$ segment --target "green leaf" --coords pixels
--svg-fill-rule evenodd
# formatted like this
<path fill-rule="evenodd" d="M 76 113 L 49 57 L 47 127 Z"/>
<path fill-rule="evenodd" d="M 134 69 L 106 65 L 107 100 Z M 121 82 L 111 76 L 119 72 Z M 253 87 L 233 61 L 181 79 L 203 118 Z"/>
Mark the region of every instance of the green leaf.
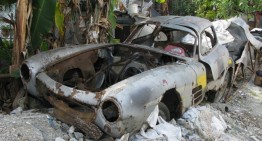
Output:
<path fill-rule="evenodd" d="M 113 31 L 116 27 L 116 17 L 113 10 L 114 10 L 114 8 L 116 4 L 116 0 L 110 0 L 110 6 L 108 20 L 110 22 L 111 26 L 109 29 L 110 36 L 111 34 L 112 36 Z M 113 37 L 111 36 L 107 37 L 109 38 L 110 43 L 115 42 Z"/>
<path fill-rule="evenodd" d="M 116 4 L 116 0 L 110 0 L 110 6 L 108 20 L 109 21 L 111 25 L 111 29 L 115 29 L 116 25 L 116 17 L 113 10 L 114 10 L 114 8 Z"/>
<path fill-rule="evenodd" d="M 11 77 L 15 78 L 19 78 L 20 76 L 20 69 L 16 69 L 18 70 L 14 70 L 14 71 L 10 73 Z"/>
<path fill-rule="evenodd" d="M 50 48 L 48 48 L 48 43 L 44 41 L 41 43 L 40 50 L 41 51 L 46 51 Z"/>
<path fill-rule="evenodd" d="M 58 1 L 56 4 L 55 17 L 55 24 L 59 31 L 60 36 L 64 36 L 64 16 L 62 12 L 61 13 L 62 9 L 61 11 L 61 5 Z"/>
<path fill-rule="evenodd" d="M 55 10 L 56 4 L 56 0 L 33 0 L 33 17 L 31 27 L 31 36 L 32 50 L 29 50 L 29 52 L 34 52 L 38 49 L 39 49 L 42 42 L 43 36 L 47 35 L 54 21 Z"/>

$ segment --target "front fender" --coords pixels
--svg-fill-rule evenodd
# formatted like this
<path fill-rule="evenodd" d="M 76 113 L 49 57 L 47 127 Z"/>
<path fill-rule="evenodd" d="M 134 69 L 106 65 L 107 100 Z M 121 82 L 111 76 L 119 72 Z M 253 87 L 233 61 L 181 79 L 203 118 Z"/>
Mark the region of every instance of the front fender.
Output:
<path fill-rule="evenodd" d="M 143 123 L 154 109 L 156 105 L 160 102 L 162 97 L 165 92 L 173 88 L 175 88 L 180 93 L 183 107 L 183 111 L 187 108 L 192 105 L 192 85 L 196 83 L 196 78 L 194 70 L 186 64 L 173 64 L 156 68 L 139 74 L 124 80 L 104 90 L 104 94 L 101 98 L 101 102 L 98 109 L 97 113 L 96 124 L 103 130 L 109 134 L 114 137 L 120 137 L 124 134 L 139 130 Z M 107 117 L 112 117 L 109 115 L 105 115 L 104 111 L 108 109 L 112 108 L 116 110 L 113 110 L 119 114 L 116 116 L 116 113 L 109 113 L 115 116 L 112 121 L 112 118 L 108 119 Z M 111 106 L 107 106 L 110 102 Z"/>

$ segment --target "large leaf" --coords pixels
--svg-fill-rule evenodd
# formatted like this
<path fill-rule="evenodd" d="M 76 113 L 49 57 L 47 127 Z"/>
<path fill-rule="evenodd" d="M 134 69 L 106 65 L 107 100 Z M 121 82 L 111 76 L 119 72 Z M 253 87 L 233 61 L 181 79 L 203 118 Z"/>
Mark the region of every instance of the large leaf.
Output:
<path fill-rule="evenodd" d="M 111 25 L 109 31 L 110 35 L 112 35 L 113 31 L 114 29 L 115 31 L 116 25 L 116 17 L 114 13 L 114 8 L 116 5 L 116 0 L 110 0 L 110 7 L 109 11 L 108 20 L 109 21 Z M 115 42 L 114 37 L 110 36 L 109 35 L 109 39 L 111 43 Z"/>
<path fill-rule="evenodd" d="M 59 31 L 60 36 L 64 36 L 64 29 L 63 31 L 64 27 L 64 14 L 60 11 L 62 11 L 61 6 L 61 5 L 58 1 L 56 5 L 55 16 L 55 24 Z"/>
<path fill-rule="evenodd" d="M 54 18 L 56 5 L 56 0 L 33 0 L 33 17 L 31 27 L 31 36 L 32 50 L 33 52 L 40 48 L 40 46 L 43 40 L 42 36 L 43 37 L 47 34 L 51 27 L 54 22 Z"/>

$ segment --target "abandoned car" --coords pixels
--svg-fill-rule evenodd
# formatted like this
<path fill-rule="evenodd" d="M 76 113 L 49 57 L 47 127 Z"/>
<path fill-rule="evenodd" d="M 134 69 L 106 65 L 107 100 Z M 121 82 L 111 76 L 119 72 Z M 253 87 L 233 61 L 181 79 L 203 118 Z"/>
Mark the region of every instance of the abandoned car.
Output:
<path fill-rule="evenodd" d="M 227 90 L 233 69 L 233 62 L 229 55 L 228 50 L 223 46 L 218 44 L 216 34 L 211 23 L 207 20 L 201 18 L 189 16 L 184 17 L 170 16 L 163 17 L 157 17 L 140 22 L 128 38 L 125 43 L 119 44 L 107 44 L 81 45 L 59 48 L 38 54 L 24 61 L 20 71 L 23 82 L 28 92 L 32 95 L 39 98 L 45 99 L 50 96 L 65 101 L 71 106 L 76 103 L 84 107 L 89 107 L 95 114 L 93 122 L 102 130 L 106 133 L 114 137 L 120 137 L 124 134 L 133 132 L 139 130 L 150 114 L 158 104 L 160 111 L 160 115 L 167 120 L 178 117 L 190 106 L 199 104 L 207 94 L 209 100 L 216 101 L 220 100 L 223 95 Z"/>

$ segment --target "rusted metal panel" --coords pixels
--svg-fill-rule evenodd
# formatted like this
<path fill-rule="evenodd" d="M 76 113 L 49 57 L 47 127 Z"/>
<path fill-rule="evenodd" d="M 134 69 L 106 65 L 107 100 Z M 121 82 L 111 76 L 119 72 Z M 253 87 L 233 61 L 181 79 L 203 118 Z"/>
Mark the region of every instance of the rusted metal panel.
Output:
<path fill-rule="evenodd" d="M 101 44 L 97 45 L 79 45 L 70 47 L 58 48 L 47 52 L 43 52 L 34 56 L 33 56 L 29 59 L 25 60 L 21 66 L 21 67 L 20 71 L 23 82 L 27 84 L 25 85 L 28 92 L 35 96 L 41 96 L 38 91 L 35 85 L 36 81 L 36 78 L 35 78 L 38 73 L 44 70 L 49 66 L 52 66 L 50 65 L 55 64 L 63 59 L 69 58 L 83 53 L 93 48 L 97 48 L 107 46 L 114 46 L 111 44 L 106 44 L 102 45 Z"/>
<path fill-rule="evenodd" d="M 75 110 L 71 108 L 65 103 L 62 101 L 50 96 L 47 97 L 47 98 L 50 103 L 51 104 L 55 107 L 54 112 L 54 116 L 58 119 L 66 123 L 73 125 L 79 129 L 83 132 L 89 137 L 93 139 L 98 140 L 103 134 L 101 130 L 94 124 L 92 123 L 94 120 L 95 116 L 95 112 L 93 111 L 88 111 L 82 112 Z"/>
<path fill-rule="evenodd" d="M 156 68 L 139 74 L 133 77 L 124 80 L 112 86 L 105 90 L 105 94 L 98 109 L 97 113 L 96 124 L 103 130 L 109 134 L 115 137 L 119 137 L 123 134 L 139 130 L 141 126 L 155 107 L 160 101 L 164 93 L 168 90 L 175 88 L 179 88 L 181 93 L 185 93 L 189 90 L 192 89 L 192 82 L 196 83 L 196 77 L 192 76 L 193 77 L 186 77 L 186 74 L 190 73 L 194 73 L 194 70 L 186 65 L 177 65 L 173 64 Z M 116 104 L 119 110 L 119 117 L 115 121 L 111 122 L 105 119 L 102 110 L 102 104 L 107 101 L 111 101 Z M 189 91 L 187 95 L 182 95 L 182 102 L 187 106 L 191 105 L 191 96 Z M 185 111 L 185 106 L 182 110 Z"/>
<path fill-rule="evenodd" d="M 158 16 L 159 17 L 154 17 L 150 19 L 146 19 L 146 20 L 140 23 L 136 23 L 138 24 L 145 23 L 160 23 L 160 26 L 173 28 L 171 26 L 171 25 L 175 26 L 179 25 L 181 26 L 188 27 L 195 30 L 195 31 L 200 33 L 203 30 L 208 27 L 212 25 L 213 24 L 209 21 L 205 19 L 197 17 L 191 16 Z"/>
<path fill-rule="evenodd" d="M 59 96 L 70 98 L 82 103 L 85 103 L 91 105 L 98 105 L 98 103 L 100 99 L 97 99 L 97 94 L 89 91 L 78 90 L 71 87 L 66 86 L 56 81 L 55 81 L 48 76 L 45 72 L 44 72 L 37 74 L 37 78 L 44 87 L 41 87 L 41 90 L 38 91 L 43 91 L 43 89 L 47 89 L 46 92 L 48 92 L 48 91 Z"/>
<path fill-rule="evenodd" d="M 206 62 L 210 66 L 214 80 L 216 80 L 221 76 L 225 69 L 226 71 L 228 68 L 229 54 L 225 46 L 219 45 L 215 47 L 214 46 L 214 51 L 212 51 L 208 54 L 207 55 L 202 57 L 202 61 Z"/>

